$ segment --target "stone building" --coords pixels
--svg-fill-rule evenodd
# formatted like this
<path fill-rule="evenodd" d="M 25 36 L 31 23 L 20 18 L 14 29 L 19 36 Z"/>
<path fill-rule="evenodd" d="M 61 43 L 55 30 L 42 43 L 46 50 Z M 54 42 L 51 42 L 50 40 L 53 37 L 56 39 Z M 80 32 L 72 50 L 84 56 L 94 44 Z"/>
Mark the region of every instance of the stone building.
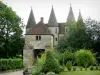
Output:
<path fill-rule="evenodd" d="M 59 39 L 64 36 L 64 35 L 67 31 L 67 26 L 71 24 L 72 22 L 76 22 L 74 16 L 71 4 L 70 7 L 68 15 L 67 20 L 65 23 L 58 23 L 56 18 L 53 6 L 52 7 L 49 19 L 47 24 L 44 24 L 44 20 L 42 16 L 40 19 L 40 21 L 36 24 L 35 18 L 34 16 L 32 8 L 31 10 L 27 24 L 26 28 L 25 41 L 25 47 L 23 51 L 23 58 L 24 56 L 23 61 L 25 66 L 31 66 L 33 63 L 34 59 L 36 59 L 36 58 L 41 56 L 42 53 L 46 50 L 53 50 L 53 49 L 57 44 Z M 81 13 L 79 13 L 79 18 L 83 18 L 81 16 Z"/>

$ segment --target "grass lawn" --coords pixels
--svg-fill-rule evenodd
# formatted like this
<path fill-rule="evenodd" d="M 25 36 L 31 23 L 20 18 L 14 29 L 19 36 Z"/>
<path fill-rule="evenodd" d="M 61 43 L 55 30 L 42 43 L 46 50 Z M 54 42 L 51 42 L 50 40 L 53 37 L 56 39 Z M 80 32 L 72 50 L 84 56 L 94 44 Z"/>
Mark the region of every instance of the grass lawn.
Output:
<path fill-rule="evenodd" d="M 75 71 L 65 72 L 61 72 L 60 75 L 100 75 L 100 71 L 94 71 L 96 70 L 92 71 Z"/>
<path fill-rule="evenodd" d="M 68 71 L 65 67 L 65 72 L 61 72 L 60 75 L 100 75 L 100 70 L 95 70 L 91 71 L 89 68 L 86 70 L 85 71 L 84 67 L 82 71 L 80 71 L 79 67 L 76 67 L 76 71 Z"/>

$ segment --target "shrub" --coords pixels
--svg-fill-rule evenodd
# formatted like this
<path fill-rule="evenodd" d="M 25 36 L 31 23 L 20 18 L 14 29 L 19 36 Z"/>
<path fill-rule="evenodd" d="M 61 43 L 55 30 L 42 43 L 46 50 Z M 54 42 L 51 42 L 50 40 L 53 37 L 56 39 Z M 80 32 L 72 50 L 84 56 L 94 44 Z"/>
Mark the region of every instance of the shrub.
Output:
<path fill-rule="evenodd" d="M 39 75 L 41 73 L 41 69 L 39 68 L 35 68 L 32 70 L 32 74 L 35 75 Z"/>
<path fill-rule="evenodd" d="M 82 66 L 86 68 L 89 67 L 89 66 L 94 64 L 96 59 L 95 58 L 94 54 L 89 50 L 80 50 L 75 53 L 76 59 L 76 63 L 80 66 Z"/>
<path fill-rule="evenodd" d="M 72 61 L 73 66 L 74 65 L 75 59 L 75 54 L 71 52 L 67 51 L 64 53 L 63 52 L 60 60 L 60 64 L 63 65 L 63 64 L 66 65 L 67 61 Z"/>
<path fill-rule="evenodd" d="M 96 65 L 95 70 L 98 70 L 100 68 L 97 66 Z"/>
<path fill-rule="evenodd" d="M 57 75 L 59 74 L 55 74 L 54 72 L 49 72 L 45 75 Z"/>
<path fill-rule="evenodd" d="M 0 59 L 0 71 L 4 71 L 8 70 L 19 69 L 23 68 L 23 60 L 19 58 L 13 58 L 15 59 L 8 58 L 10 59 Z"/>
<path fill-rule="evenodd" d="M 71 72 L 72 66 L 72 62 L 70 61 L 68 61 L 66 65 L 66 66 L 69 72 L 70 70 Z"/>
<path fill-rule="evenodd" d="M 90 68 L 90 70 L 93 70 L 94 69 L 92 65 Z"/>
<path fill-rule="evenodd" d="M 41 72 L 39 75 L 46 75 L 46 74 Z"/>
<path fill-rule="evenodd" d="M 84 70 L 83 69 L 82 65 L 81 67 L 80 65 L 80 71 Z"/>
<path fill-rule="evenodd" d="M 42 72 L 47 73 L 48 72 L 52 72 L 59 73 L 60 71 L 60 66 L 57 60 L 53 57 L 53 53 L 51 51 L 47 51 L 46 54 L 45 62 L 42 68 Z"/>
<path fill-rule="evenodd" d="M 76 71 L 76 67 L 73 67 L 73 71 Z"/>

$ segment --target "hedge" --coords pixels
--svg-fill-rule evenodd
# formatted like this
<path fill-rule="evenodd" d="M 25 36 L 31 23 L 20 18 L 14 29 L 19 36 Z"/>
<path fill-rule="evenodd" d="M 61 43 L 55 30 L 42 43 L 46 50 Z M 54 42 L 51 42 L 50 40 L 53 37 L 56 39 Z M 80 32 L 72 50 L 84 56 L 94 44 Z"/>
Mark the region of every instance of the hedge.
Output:
<path fill-rule="evenodd" d="M 23 60 L 20 58 L 13 58 L 15 59 L 8 58 L 10 59 L 0 59 L 0 71 L 4 71 L 9 70 L 19 69 L 23 68 Z"/>

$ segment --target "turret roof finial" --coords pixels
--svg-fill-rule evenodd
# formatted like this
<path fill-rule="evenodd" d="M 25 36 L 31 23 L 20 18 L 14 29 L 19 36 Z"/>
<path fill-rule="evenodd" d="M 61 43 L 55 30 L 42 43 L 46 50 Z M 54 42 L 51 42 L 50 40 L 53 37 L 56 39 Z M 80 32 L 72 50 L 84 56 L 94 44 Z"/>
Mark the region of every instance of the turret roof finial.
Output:
<path fill-rule="evenodd" d="M 53 9 L 53 5 L 52 3 L 52 7 Z"/>
<path fill-rule="evenodd" d="M 71 3 L 70 1 L 70 5 L 71 7 Z"/>

